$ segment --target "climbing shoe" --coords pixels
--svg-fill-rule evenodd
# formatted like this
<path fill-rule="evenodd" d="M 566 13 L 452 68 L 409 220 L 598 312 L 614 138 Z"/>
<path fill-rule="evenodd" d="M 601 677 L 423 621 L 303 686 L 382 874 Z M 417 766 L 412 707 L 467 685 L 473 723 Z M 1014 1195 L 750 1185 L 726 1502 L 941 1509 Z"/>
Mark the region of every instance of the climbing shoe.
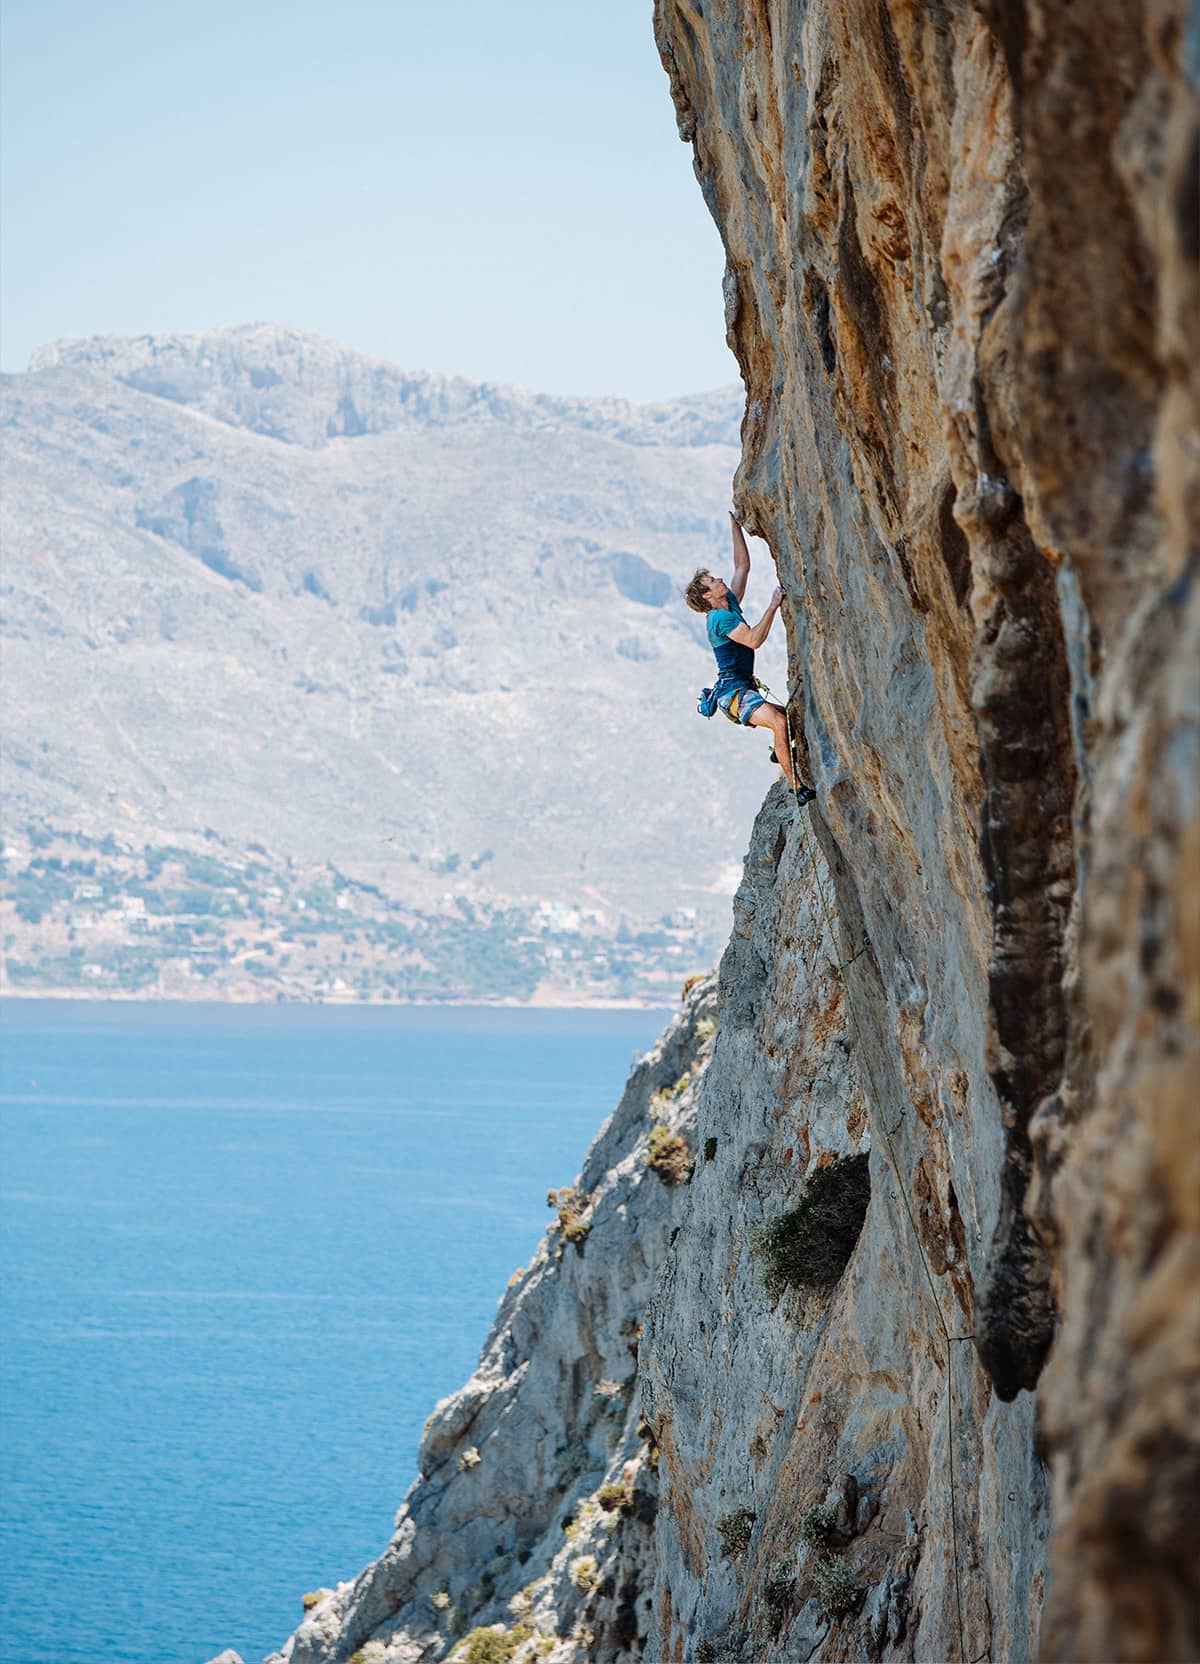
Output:
<path fill-rule="evenodd" d="M 798 804 L 804 805 L 814 800 L 817 794 L 813 788 L 809 786 L 801 786 L 795 789 L 794 795 Z"/>

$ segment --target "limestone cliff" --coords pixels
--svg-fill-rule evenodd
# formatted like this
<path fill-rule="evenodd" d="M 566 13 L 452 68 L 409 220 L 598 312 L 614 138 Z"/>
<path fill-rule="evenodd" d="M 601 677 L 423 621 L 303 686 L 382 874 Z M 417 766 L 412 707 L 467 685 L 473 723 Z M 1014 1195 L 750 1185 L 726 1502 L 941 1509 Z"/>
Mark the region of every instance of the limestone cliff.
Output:
<path fill-rule="evenodd" d="M 475 1380 L 435 1413 L 397 1535 L 381 1562 L 318 1606 L 281 1655 L 293 1664 L 369 1659 L 643 1659 L 1184 1660 L 1200 1656 L 1196 1499 L 1200 1470 L 1200 1145 L 1196 1095 L 1200 944 L 1196 549 L 1200 482 L 1197 180 L 1200 11 L 1175 0 L 1076 7 L 1012 0 L 917 5 L 899 0 L 657 0 L 656 33 L 697 175 L 726 246 L 728 335 L 747 387 L 738 505 L 772 549 L 786 593 L 793 707 L 819 796 L 800 814 L 776 785 L 756 823 L 716 997 L 693 998 L 590 1153 L 563 1231 L 592 1224 L 581 1251 L 554 1236 L 502 1308 Z M 653 1120 L 683 1131 L 697 1162 L 690 1183 L 668 1187 L 645 1166 Z M 630 1386 L 637 1324 L 641 1410 Z M 687 1068 L 686 1088 L 648 1102 Z"/>
<path fill-rule="evenodd" d="M 1196 1566 L 1199 1159 L 1195 1090 L 1200 945 L 1197 800 L 1198 214 L 1200 10 L 1183 4 L 915 4 L 821 0 L 809 5 L 658 0 L 656 27 L 683 134 L 727 251 L 727 325 L 748 389 L 737 497 L 749 522 L 769 540 L 791 603 L 790 654 L 840 920 L 848 1017 L 873 1137 L 871 1209 L 856 1259 L 816 1330 L 797 1337 L 793 1359 L 811 1394 L 781 1399 L 779 1432 L 754 1487 L 758 1515 L 741 1582 L 718 1591 L 705 1555 L 659 1555 L 661 1650 L 680 1658 L 705 1624 L 748 1622 L 771 1555 L 790 1553 L 796 1513 L 839 1469 L 887 1490 L 874 1522 L 846 1550 L 871 1592 L 852 1631 L 817 1643 L 818 1656 L 1021 1657 L 1038 1648 L 1042 1456 L 1050 1460 L 1054 1520 L 1044 1657 L 1182 1659 L 1200 1654 Z M 771 969 L 736 1092 L 787 1113 L 779 1030 L 797 1014 L 770 939 L 756 950 Z M 664 1487 L 667 1518 L 685 1521 L 750 1430 L 742 1394 L 739 1426 L 706 1448 L 693 1426 Z M 681 1337 L 661 1307 L 646 1367 L 665 1420 Z M 905 1634 L 876 1614 L 905 1581 Z M 748 1314 L 735 1300 L 719 1342 L 732 1345 Z M 668 1266 L 708 1300 L 693 1265 Z"/>

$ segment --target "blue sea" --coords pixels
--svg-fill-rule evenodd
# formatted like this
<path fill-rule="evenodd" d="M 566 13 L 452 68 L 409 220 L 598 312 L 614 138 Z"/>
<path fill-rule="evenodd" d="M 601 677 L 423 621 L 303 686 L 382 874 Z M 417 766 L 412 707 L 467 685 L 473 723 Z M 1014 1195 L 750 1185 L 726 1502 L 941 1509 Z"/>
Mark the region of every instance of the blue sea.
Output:
<path fill-rule="evenodd" d="M 575 1177 L 589 1141 L 617 1100 L 633 1057 L 656 1039 L 665 1013 L 315 1007 L 240 1007 L 9 1001 L 0 1006 L 0 1224 L 3 1258 L 0 1659 L 6 1664 L 195 1664 L 232 1645 L 250 1662 L 278 1646 L 302 1618 L 302 1592 L 353 1576 L 386 1545 L 428 1411 L 469 1376 L 509 1275 L 530 1257 L 548 1219 L 544 1192 Z"/>

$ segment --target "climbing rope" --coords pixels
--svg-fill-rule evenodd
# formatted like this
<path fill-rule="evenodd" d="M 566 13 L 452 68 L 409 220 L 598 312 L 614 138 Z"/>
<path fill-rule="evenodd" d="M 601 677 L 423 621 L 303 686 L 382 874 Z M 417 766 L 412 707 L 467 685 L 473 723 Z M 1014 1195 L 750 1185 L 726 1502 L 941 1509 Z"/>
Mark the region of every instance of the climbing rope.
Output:
<path fill-rule="evenodd" d="M 923 1269 L 943 1340 L 947 1393 L 948 1490 L 950 1510 L 951 1542 L 960 1661 L 966 1664 L 965 1636 L 957 1527 L 957 1499 L 954 1454 L 955 1421 L 952 1364 L 952 1343 L 972 1340 L 973 1335 L 952 1335 L 943 1311 L 924 1246 L 919 1235 L 892 1138 L 892 1131 L 875 1111 L 867 1094 L 868 1111 L 873 1124 L 878 1127 Z M 827 930 L 835 955 L 839 950 L 828 898 L 821 880 L 816 854 L 804 818 L 798 813 L 802 807 L 797 783 L 792 785 L 802 843 L 812 870 L 814 891 L 821 909 L 823 921 L 820 942 Z M 849 959 L 835 960 L 834 974 L 840 976 L 846 997 L 846 1012 L 857 1044 L 863 1041 L 844 971 L 866 951 L 866 942 Z M 793 783 L 799 779 L 795 742 L 791 722 L 789 693 L 784 708 Z"/>

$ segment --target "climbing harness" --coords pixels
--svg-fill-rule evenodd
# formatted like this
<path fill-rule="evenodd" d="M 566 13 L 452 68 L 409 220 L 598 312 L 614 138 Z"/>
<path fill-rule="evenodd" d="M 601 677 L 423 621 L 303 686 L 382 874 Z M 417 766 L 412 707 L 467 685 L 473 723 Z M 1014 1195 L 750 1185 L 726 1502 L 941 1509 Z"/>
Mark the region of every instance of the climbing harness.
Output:
<path fill-rule="evenodd" d="M 872 1123 L 878 1127 L 918 1253 L 935 1311 L 944 1349 L 947 1399 L 947 1462 L 951 1544 L 960 1662 L 966 1664 L 966 1654 L 957 1524 L 957 1497 L 954 1458 L 955 1414 L 951 1343 L 971 1341 L 974 1336 L 952 1334 L 946 1321 L 925 1250 L 916 1226 L 891 1133 L 901 1125 L 903 1114 L 893 1130 L 877 1115 L 867 1093 L 868 1110 Z M 819 867 L 804 819 L 798 815 L 802 843 L 812 871 L 814 891 L 822 912 L 822 940 L 826 929 L 836 955 L 837 939 L 827 894 L 821 881 Z M 844 971 L 868 949 L 869 943 L 865 940 L 850 958 L 834 962 L 834 972 L 841 978 L 846 997 L 846 1011 L 856 1042 L 861 1044 L 862 1037 Z M 797 756 L 791 722 L 789 694 L 784 707 L 793 778 L 798 779 Z M 802 806 L 798 788 L 793 788 L 798 810 Z"/>
<path fill-rule="evenodd" d="M 738 686 L 728 698 L 722 693 L 719 680 L 715 687 L 703 689 L 698 697 L 697 712 L 709 720 L 719 711 L 738 726 L 749 726 L 742 720 L 743 702 L 748 694 L 758 695 L 750 709 L 758 708 L 764 701 L 763 697 L 770 691 L 766 684 L 756 679 Z"/>

